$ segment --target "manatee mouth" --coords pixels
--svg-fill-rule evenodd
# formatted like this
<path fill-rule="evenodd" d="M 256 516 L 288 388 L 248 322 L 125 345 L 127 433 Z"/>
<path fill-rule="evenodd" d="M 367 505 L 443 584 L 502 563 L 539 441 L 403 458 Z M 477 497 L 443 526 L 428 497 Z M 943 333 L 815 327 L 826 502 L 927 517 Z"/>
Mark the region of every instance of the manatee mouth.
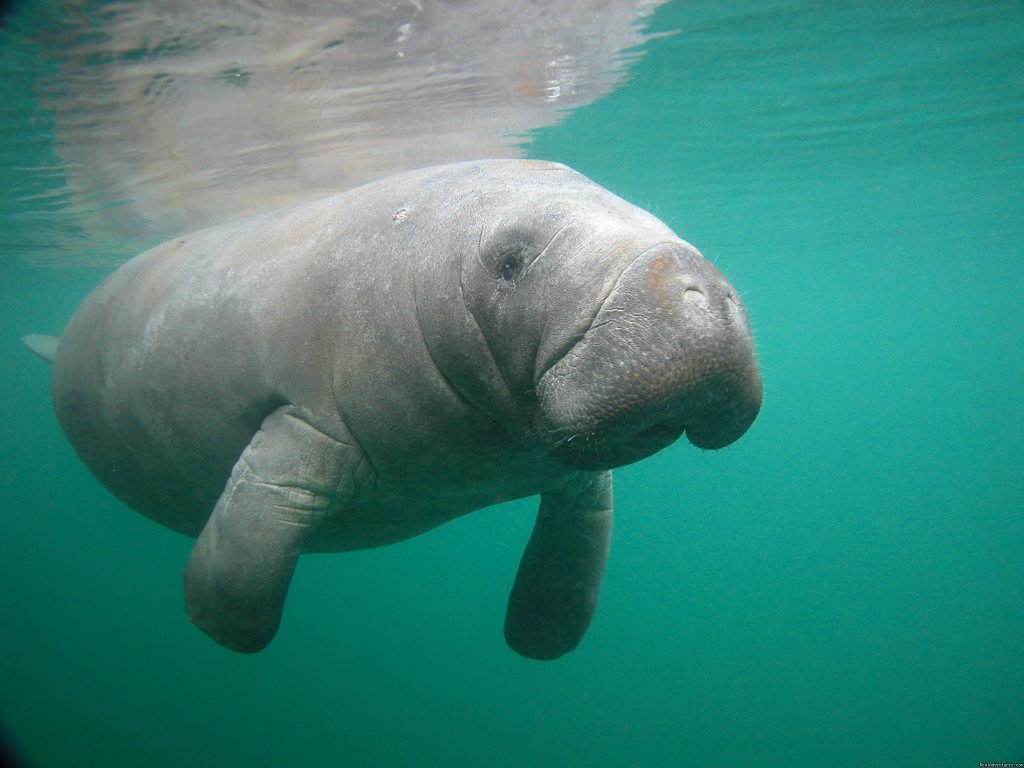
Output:
<path fill-rule="evenodd" d="M 628 412 L 609 422 L 589 425 L 554 443 L 552 453 L 557 460 L 574 468 L 585 469 L 609 469 L 639 461 L 671 445 L 684 435 L 690 444 L 702 450 L 717 450 L 732 444 L 744 434 L 755 418 L 760 402 L 759 379 L 753 392 L 736 392 L 726 388 L 705 390 L 703 398 L 697 393 L 690 393 L 691 403 L 674 402 L 653 408 L 646 414 Z"/>
<path fill-rule="evenodd" d="M 557 460 L 575 469 L 593 470 L 614 468 L 642 460 L 676 442 L 687 429 L 681 426 L 668 424 L 654 424 L 628 435 L 617 434 L 585 433 L 574 435 L 557 443 L 551 451 Z"/>
<path fill-rule="evenodd" d="M 676 441 L 685 431 L 685 427 L 666 424 L 657 424 L 637 432 L 635 439 L 638 443 L 646 444 L 651 443 L 662 443 L 668 445 Z"/>
<path fill-rule="evenodd" d="M 557 460 L 575 469 L 597 470 L 623 466 L 646 458 L 675 443 L 684 433 L 690 445 L 703 450 L 717 450 L 733 442 L 739 436 L 735 434 L 725 434 L 705 425 L 697 423 L 683 426 L 669 423 L 659 423 L 644 428 L 629 435 L 578 434 L 558 442 L 552 452 Z"/>

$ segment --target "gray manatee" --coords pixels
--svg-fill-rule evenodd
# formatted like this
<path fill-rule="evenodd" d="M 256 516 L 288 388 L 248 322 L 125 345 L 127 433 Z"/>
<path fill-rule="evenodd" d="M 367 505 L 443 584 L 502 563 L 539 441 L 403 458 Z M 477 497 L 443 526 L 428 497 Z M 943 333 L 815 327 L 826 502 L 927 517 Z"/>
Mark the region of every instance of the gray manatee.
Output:
<path fill-rule="evenodd" d="M 552 659 L 576 647 L 594 614 L 613 524 L 611 468 L 643 459 L 685 435 L 698 448 L 717 449 L 741 437 L 760 409 L 761 381 L 747 318 L 739 298 L 721 274 L 663 223 L 564 166 L 540 161 L 493 160 L 434 167 L 395 176 L 329 198 L 180 237 L 136 257 L 101 282 L 75 313 L 54 351 L 37 337 L 31 345 L 53 360 L 52 394 L 59 423 L 88 469 L 123 502 L 163 525 L 197 539 L 184 574 L 185 604 L 190 619 L 221 644 L 238 651 L 257 652 L 273 639 L 299 554 L 369 548 L 400 541 L 487 505 L 540 493 L 539 513 L 509 598 L 505 629 L 507 644 L 526 657 Z"/>

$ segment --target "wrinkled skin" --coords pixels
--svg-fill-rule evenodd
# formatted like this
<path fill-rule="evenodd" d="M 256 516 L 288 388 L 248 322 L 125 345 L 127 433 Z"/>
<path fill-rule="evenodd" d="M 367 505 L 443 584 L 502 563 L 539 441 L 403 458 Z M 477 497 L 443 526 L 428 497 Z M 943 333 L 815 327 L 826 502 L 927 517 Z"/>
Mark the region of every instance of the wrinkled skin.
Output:
<path fill-rule="evenodd" d="M 761 383 L 745 310 L 721 274 L 662 223 L 561 165 L 527 161 L 483 161 L 436 167 L 390 178 L 328 199 L 177 238 L 126 263 L 88 297 L 70 322 L 54 358 L 53 394 L 58 417 L 69 439 L 91 471 L 124 502 L 163 525 L 198 538 L 184 576 L 189 617 L 219 642 L 238 651 L 259 651 L 277 630 L 291 576 L 300 553 L 366 548 L 403 540 L 485 505 L 540 493 L 538 519 L 509 600 L 505 638 L 522 655 L 551 659 L 576 647 L 593 614 L 608 549 L 612 510 L 610 469 L 645 458 L 684 435 L 699 448 L 719 448 L 741 437 L 759 411 Z"/>

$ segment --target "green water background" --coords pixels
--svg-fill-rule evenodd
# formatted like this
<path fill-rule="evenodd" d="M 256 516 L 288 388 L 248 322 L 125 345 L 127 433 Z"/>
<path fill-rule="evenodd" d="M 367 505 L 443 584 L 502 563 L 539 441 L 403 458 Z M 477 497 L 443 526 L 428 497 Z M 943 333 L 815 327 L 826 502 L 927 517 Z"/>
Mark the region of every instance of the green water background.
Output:
<path fill-rule="evenodd" d="M 652 28 L 682 32 L 652 41 L 627 86 L 535 137 L 530 154 L 568 163 L 663 218 L 722 268 L 744 296 L 752 317 L 765 378 L 764 412 L 742 442 L 715 454 L 680 445 L 616 474 L 617 528 L 598 615 L 580 649 L 555 663 L 527 662 L 505 648 L 501 635 L 505 599 L 533 519 L 532 500 L 492 508 L 390 549 L 303 559 L 294 581 L 282 631 L 264 654 L 243 657 L 223 650 L 189 625 L 181 608 L 180 575 L 190 543 L 123 508 L 82 468 L 52 419 L 45 368 L 18 345 L 25 331 L 56 332 L 103 269 L 42 267 L 0 253 L 2 381 L 0 435 L 0 724 L 30 766 L 974 766 L 983 761 L 1024 761 L 1024 406 L 1024 285 L 1024 4 L 1017 2 L 863 2 L 846 4 L 791 2 L 674 3 L 659 10 Z M 7 248 L 60 223 L 48 198 L 26 199 L 22 169 L 33 163 L 12 133 L 0 154 Z M 2 89 L 8 103 L 30 100 L 36 60 L 13 61 L 7 48 Z"/>

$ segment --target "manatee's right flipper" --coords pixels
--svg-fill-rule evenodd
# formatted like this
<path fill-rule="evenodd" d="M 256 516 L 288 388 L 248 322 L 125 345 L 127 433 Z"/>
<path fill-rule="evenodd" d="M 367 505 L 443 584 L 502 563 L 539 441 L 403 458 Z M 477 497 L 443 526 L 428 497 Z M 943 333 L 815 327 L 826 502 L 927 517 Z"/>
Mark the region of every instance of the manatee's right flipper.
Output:
<path fill-rule="evenodd" d="M 609 548 L 612 524 L 612 484 L 610 471 L 583 474 L 575 485 L 560 492 L 543 494 L 534 530 L 523 556 L 509 600 L 505 625 L 505 638 L 511 648 L 525 657 L 537 659 L 554 659 L 576 647 L 586 630 L 594 613 Z"/>
<path fill-rule="evenodd" d="M 307 533 L 352 493 L 352 478 L 360 453 L 358 448 L 338 442 L 311 425 L 291 406 L 282 406 L 269 415 L 239 458 L 224 491 L 195 544 L 185 572 L 185 603 L 190 620 L 220 643 L 236 651 L 257 652 L 267 645 L 278 628 L 289 584 Z"/>

